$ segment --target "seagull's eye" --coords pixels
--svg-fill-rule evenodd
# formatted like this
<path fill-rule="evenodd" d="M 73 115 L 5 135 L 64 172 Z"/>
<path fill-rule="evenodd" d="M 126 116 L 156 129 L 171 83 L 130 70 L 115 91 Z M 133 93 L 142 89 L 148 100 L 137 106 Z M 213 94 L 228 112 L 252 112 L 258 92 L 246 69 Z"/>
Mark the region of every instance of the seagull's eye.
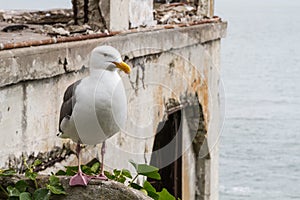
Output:
<path fill-rule="evenodd" d="M 109 55 L 105 53 L 104 54 L 103 52 L 103 56 L 106 57 Z"/>

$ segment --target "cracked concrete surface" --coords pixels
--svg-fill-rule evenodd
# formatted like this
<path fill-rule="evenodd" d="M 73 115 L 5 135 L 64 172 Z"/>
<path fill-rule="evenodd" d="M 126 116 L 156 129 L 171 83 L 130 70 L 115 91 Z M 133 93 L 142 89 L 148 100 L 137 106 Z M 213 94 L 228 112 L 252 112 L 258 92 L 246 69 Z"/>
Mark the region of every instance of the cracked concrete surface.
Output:
<path fill-rule="evenodd" d="M 64 90 L 71 83 L 86 76 L 88 72 L 87 64 L 90 51 L 96 46 L 106 44 L 116 47 L 133 68 L 130 77 L 121 72 L 128 99 L 128 120 L 125 131 L 114 136 L 107 141 L 106 169 L 120 168 L 127 168 L 133 171 L 127 160 L 133 159 L 137 162 L 143 163 L 150 160 L 151 152 L 144 150 L 152 148 L 155 133 L 158 123 L 163 120 L 166 112 L 165 103 L 171 98 L 178 100 L 188 94 L 196 94 L 203 111 L 203 127 L 207 130 L 206 139 L 209 156 L 193 167 L 185 168 L 185 181 L 193 183 L 201 176 L 195 177 L 195 170 L 197 166 L 203 167 L 207 170 L 204 188 L 198 190 L 203 197 L 209 195 L 211 199 L 217 199 L 217 175 L 218 149 L 216 143 L 218 137 L 219 113 L 218 92 L 220 39 L 226 35 L 226 22 L 205 24 L 182 28 L 147 31 L 127 34 L 121 34 L 113 37 L 25 48 L 0 51 L 0 133 L 1 137 L 0 144 L 0 168 L 7 167 L 18 163 L 9 162 L 9 159 L 20 158 L 23 154 L 36 156 L 40 153 L 46 155 L 56 147 L 62 148 L 66 142 L 56 137 L 59 110 Z M 83 150 L 83 164 L 99 154 L 100 146 L 89 146 Z M 194 145 L 185 152 L 184 161 L 197 164 L 198 160 L 194 153 L 200 146 Z M 70 155 L 68 159 L 57 162 L 51 170 L 56 170 L 65 165 L 76 164 L 75 156 Z M 193 138 L 188 138 L 189 132 L 187 123 L 184 128 L 188 144 L 192 144 Z M 195 194 L 190 190 L 184 194 L 186 199 L 194 199 Z M 196 138 L 196 144 L 202 143 L 204 138 Z M 69 148 L 74 149 L 73 143 Z M 118 159 L 113 159 L 117 155 Z"/>

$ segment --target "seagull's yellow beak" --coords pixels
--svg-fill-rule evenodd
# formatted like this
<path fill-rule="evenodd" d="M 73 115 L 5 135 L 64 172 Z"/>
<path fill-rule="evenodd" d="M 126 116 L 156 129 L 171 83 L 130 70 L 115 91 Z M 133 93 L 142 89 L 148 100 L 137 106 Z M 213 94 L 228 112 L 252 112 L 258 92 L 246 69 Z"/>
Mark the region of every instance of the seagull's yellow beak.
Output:
<path fill-rule="evenodd" d="M 129 74 L 131 70 L 130 66 L 124 62 L 119 62 L 121 63 L 115 62 L 113 62 L 116 66 L 117 67 L 126 73 Z"/>

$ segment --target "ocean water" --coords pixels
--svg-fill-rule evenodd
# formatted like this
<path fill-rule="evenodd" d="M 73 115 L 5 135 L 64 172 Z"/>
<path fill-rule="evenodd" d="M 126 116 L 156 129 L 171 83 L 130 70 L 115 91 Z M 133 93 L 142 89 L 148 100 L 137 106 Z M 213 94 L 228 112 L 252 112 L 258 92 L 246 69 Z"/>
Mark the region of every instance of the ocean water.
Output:
<path fill-rule="evenodd" d="M 222 78 L 225 91 L 225 119 L 220 144 L 220 200 L 289 200 L 300 199 L 300 13 L 300 1 L 266 0 L 216 0 L 216 14 L 229 22 L 227 38 L 222 41 L 222 54 L 221 58 L 222 72 Z"/>

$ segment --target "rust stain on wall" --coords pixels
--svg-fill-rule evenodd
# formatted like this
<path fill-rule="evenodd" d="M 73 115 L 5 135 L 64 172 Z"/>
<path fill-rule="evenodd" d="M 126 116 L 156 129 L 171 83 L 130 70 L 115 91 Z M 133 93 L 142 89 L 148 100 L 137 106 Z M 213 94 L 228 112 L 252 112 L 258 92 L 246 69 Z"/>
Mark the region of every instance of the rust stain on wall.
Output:
<path fill-rule="evenodd" d="M 192 83 L 192 87 L 195 92 L 197 93 L 199 102 L 202 106 L 205 123 L 206 124 L 208 124 L 209 114 L 209 95 L 208 84 L 206 80 L 207 79 L 201 79 L 201 77 L 199 77 L 193 80 L 195 81 Z"/>
<path fill-rule="evenodd" d="M 190 191 L 190 189 L 191 185 L 190 187 L 191 180 L 188 178 L 190 177 L 188 172 L 189 170 L 188 171 L 189 166 L 188 165 L 189 163 L 186 155 L 185 155 L 181 158 L 183 158 L 183 167 L 182 171 L 183 175 L 182 173 L 183 180 L 182 187 L 183 185 L 182 191 L 184 191 L 183 193 L 183 197 L 181 198 L 186 199 L 192 199 L 192 198 L 189 191 Z"/>
<path fill-rule="evenodd" d="M 157 123 L 163 118 L 164 114 L 164 108 L 163 110 L 164 104 L 163 89 L 161 85 L 158 85 L 156 90 L 154 92 L 154 103 L 156 103 L 159 107 L 156 112 L 157 112 L 157 118 L 155 117 L 157 119 Z M 158 127 L 153 127 L 156 128 Z"/>

